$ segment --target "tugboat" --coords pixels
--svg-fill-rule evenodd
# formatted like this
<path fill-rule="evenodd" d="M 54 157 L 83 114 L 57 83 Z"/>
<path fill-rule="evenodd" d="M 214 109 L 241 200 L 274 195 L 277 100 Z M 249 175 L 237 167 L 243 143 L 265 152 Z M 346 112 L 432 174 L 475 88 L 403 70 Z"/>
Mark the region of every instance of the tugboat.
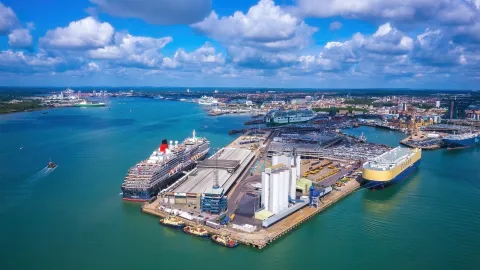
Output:
<path fill-rule="evenodd" d="M 205 238 L 209 237 L 209 232 L 204 229 L 200 227 L 190 226 L 185 226 L 183 229 L 184 232 L 191 235 L 203 238 Z"/>
<path fill-rule="evenodd" d="M 230 248 L 234 248 L 238 246 L 238 242 L 232 239 L 228 236 L 224 235 L 213 235 L 211 238 L 214 243 Z"/>
<path fill-rule="evenodd" d="M 57 167 L 57 164 L 54 163 L 50 161 L 48 164 L 47 168 L 52 169 Z"/>
<path fill-rule="evenodd" d="M 164 218 L 159 220 L 159 223 L 168 227 L 174 228 L 177 229 L 183 228 L 185 225 L 185 223 L 178 218 L 174 216 L 168 216 Z"/>

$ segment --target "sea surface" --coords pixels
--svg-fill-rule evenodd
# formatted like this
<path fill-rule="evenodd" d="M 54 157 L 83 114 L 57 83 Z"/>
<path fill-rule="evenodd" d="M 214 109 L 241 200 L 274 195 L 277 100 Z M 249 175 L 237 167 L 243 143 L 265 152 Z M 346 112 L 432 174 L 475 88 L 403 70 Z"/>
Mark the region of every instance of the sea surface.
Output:
<path fill-rule="evenodd" d="M 423 153 L 420 169 L 404 182 L 381 191 L 359 190 L 301 226 L 295 231 L 261 251 L 242 246 L 234 250 L 215 245 L 207 239 L 198 239 L 159 225 L 156 218 L 141 213 L 139 204 L 122 202 L 120 185 L 128 168 L 149 155 L 162 139 L 181 141 L 195 129 L 198 135 L 207 137 L 214 148 L 223 146 L 234 139 L 227 134 L 228 130 L 242 127 L 248 116 L 208 117 L 197 104 L 135 98 L 110 99 L 108 108 L 70 108 L 4 115 L 0 117 L 0 269 L 14 270 L 35 269 L 293 269 L 479 269 L 480 258 L 480 147 L 454 151 L 443 150 Z M 404 134 L 366 127 L 347 130 L 358 135 L 363 131 L 369 141 L 396 146 Z M 45 167 L 50 160 L 59 164 L 55 171 L 45 171 Z"/>

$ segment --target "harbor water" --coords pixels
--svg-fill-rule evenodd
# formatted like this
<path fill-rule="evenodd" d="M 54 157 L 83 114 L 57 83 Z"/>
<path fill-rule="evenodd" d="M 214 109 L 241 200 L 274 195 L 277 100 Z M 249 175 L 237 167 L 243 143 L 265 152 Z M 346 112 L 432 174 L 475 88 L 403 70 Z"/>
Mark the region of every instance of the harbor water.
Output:
<path fill-rule="evenodd" d="M 480 204 L 480 147 L 453 151 L 424 151 L 419 170 L 403 182 L 382 191 L 359 190 L 307 222 L 283 238 L 261 251 L 243 246 L 233 250 L 216 245 L 207 239 L 200 239 L 159 225 L 157 219 L 141 213 L 139 204 L 123 202 L 120 195 L 120 185 L 128 168 L 149 155 L 164 139 L 181 141 L 195 129 L 199 136 L 206 136 L 211 142 L 212 148 L 222 147 L 233 139 L 227 132 L 232 129 L 240 129 L 249 116 L 232 116 L 210 117 L 197 104 L 137 98 L 116 98 L 103 108 L 70 108 L 5 115 L 0 116 L 0 256 L 2 269 L 148 269 L 216 269 L 221 267 L 231 269 L 303 269 L 476 269 L 480 263 L 480 216 L 478 208 Z M 405 134 L 368 127 L 361 127 L 345 131 L 359 136 L 363 131 L 368 141 L 396 146 Z M 44 170 L 50 160 L 59 166 L 53 171 Z"/>

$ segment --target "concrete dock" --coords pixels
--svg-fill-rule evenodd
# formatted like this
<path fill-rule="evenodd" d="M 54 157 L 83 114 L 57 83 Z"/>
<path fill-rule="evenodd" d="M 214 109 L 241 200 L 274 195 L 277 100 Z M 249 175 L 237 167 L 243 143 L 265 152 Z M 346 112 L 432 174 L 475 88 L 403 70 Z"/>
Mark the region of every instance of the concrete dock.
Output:
<path fill-rule="evenodd" d="M 241 232 L 228 227 L 224 227 L 219 229 L 215 229 L 210 227 L 204 226 L 202 227 L 212 234 L 218 234 L 227 233 L 235 240 L 242 244 L 260 249 L 264 248 L 271 243 L 279 239 L 298 227 L 305 222 L 317 214 L 321 212 L 338 201 L 344 198 L 359 188 L 362 183 L 353 180 L 346 183 L 341 189 L 332 191 L 331 193 L 322 198 L 322 202 L 318 208 L 311 208 L 307 206 L 283 219 L 277 223 L 271 226 L 252 233 Z M 158 209 L 158 199 L 152 203 L 146 204 L 142 206 L 142 212 L 159 217 L 164 217 L 169 214 Z M 184 219 L 181 219 L 188 225 L 198 225 L 196 222 Z"/>

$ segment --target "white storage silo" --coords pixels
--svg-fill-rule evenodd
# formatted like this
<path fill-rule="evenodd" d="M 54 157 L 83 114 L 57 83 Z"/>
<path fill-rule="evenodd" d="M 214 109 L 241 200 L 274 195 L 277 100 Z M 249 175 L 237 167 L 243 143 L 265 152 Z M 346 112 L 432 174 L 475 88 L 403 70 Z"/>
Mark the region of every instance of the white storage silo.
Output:
<path fill-rule="evenodd" d="M 296 156 L 296 163 L 295 161 L 297 178 L 300 177 L 301 171 L 300 173 L 301 167 L 301 158 L 300 156 Z"/>
<path fill-rule="evenodd" d="M 270 182 L 270 174 L 263 172 L 262 173 L 262 196 L 261 200 L 264 207 L 264 208 L 268 210 L 269 208 Z"/>
<path fill-rule="evenodd" d="M 270 195 L 272 199 L 271 202 L 271 212 L 276 213 L 274 214 L 278 213 L 279 209 L 279 205 L 280 185 L 280 176 L 278 173 L 274 173 L 272 174 L 271 175 L 271 191 Z"/>
<path fill-rule="evenodd" d="M 277 155 L 273 155 L 272 158 L 272 166 L 274 166 L 278 164 L 279 164 L 279 156 Z"/>
<path fill-rule="evenodd" d="M 291 199 L 296 199 L 296 186 L 297 172 L 297 168 L 294 166 L 292 166 L 290 172 L 291 172 L 289 182 L 289 194 Z"/>

